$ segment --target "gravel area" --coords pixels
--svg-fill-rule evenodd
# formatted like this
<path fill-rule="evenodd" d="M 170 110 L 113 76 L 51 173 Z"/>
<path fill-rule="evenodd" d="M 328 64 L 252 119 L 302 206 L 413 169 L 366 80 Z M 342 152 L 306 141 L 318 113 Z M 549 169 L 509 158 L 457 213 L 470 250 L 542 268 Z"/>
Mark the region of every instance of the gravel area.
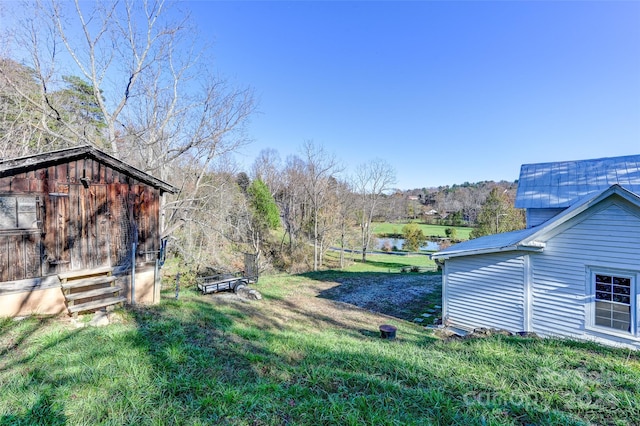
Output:
<path fill-rule="evenodd" d="M 387 275 L 373 274 L 365 274 L 350 278 L 344 278 L 335 286 L 320 293 L 320 297 L 351 304 L 362 308 L 408 320 L 425 309 L 428 302 L 440 304 L 439 293 L 441 286 L 441 275 L 419 274 L 391 274 Z"/>

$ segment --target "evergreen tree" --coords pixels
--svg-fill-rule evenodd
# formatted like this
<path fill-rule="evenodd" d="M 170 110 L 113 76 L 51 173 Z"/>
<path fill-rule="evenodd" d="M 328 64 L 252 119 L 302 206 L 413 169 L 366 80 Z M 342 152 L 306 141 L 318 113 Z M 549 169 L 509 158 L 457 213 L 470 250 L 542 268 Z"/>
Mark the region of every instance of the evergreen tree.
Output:
<path fill-rule="evenodd" d="M 255 179 L 247 188 L 247 192 L 253 212 L 254 219 L 259 227 L 263 229 L 276 229 L 280 224 L 280 216 L 278 208 L 274 199 L 269 189 L 263 181 L 259 179 Z"/>
<path fill-rule="evenodd" d="M 507 196 L 506 191 L 498 187 L 494 187 L 491 191 L 482 206 L 477 219 L 477 227 L 471 232 L 470 237 L 475 238 L 482 236 L 506 232 L 525 228 L 525 219 L 523 211 L 514 207 L 511 199 Z"/>

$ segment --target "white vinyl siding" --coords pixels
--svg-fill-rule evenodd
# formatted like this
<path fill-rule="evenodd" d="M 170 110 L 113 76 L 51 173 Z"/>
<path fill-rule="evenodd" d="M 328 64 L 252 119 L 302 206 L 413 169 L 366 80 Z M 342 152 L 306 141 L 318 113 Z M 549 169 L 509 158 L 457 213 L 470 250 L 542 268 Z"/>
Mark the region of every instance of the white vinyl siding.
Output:
<path fill-rule="evenodd" d="M 515 332 L 524 330 L 525 294 L 524 279 L 525 275 L 524 258 L 520 253 L 505 253 L 502 254 L 483 255 L 453 258 L 446 261 L 445 301 L 444 307 L 447 324 L 453 327 L 469 330 L 480 327 L 500 328 Z"/>
<path fill-rule="evenodd" d="M 526 223 L 527 229 L 541 224 L 554 217 L 566 209 L 562 208 L 530 208 L 526 210 Z"/>
<path fill-rule="evenodd" d="M 640 267 L 640 219 L 637 215 L 615 203 L 607 202 L 602 207 L 587 215 L 580 221 L 579 217 L 562 231 L 547 240 L 544 252 L 531 256 L 532 278 L 532 316 L 531 321 L 532 331 L 544 335 L 557 335 L 575 337 L 588 337 L 593 335 L 589 329 L 593 322 L 595 297 L 590 269 L 608 269 L 638 271 Z"/>

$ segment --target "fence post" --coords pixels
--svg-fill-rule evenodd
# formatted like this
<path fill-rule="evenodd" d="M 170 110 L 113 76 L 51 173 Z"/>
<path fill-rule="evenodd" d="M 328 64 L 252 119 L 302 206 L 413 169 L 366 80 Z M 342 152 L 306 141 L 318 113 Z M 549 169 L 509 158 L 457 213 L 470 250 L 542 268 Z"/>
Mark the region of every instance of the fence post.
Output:
<path fill-rule="evenodd" d="M 181 273 L 179 271 L 176 276 L 176 284 L 175 295 L 175 299 L 178 300 L 179 298 L 179 294 L 180 288 L 179 284 L 180 278 Z"/>

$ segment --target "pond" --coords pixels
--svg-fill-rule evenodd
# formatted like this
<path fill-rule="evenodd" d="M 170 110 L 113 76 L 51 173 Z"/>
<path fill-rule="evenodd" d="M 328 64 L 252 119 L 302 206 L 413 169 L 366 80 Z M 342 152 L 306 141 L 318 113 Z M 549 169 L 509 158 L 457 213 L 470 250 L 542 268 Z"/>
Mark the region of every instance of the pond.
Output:
<path fill-rule="evenodd" d="M 404 243 L 404 239 L 400 238 L 378 238 L 375 248 L 379 250 L 388 245 L 391 247 L 395 247 L 399 250 L 401 250 Z M 427 241 L 426 245 L 420 247 L 420 251 L 438 251 L 439 247 L 438 243 L 434 241 Z"/>

